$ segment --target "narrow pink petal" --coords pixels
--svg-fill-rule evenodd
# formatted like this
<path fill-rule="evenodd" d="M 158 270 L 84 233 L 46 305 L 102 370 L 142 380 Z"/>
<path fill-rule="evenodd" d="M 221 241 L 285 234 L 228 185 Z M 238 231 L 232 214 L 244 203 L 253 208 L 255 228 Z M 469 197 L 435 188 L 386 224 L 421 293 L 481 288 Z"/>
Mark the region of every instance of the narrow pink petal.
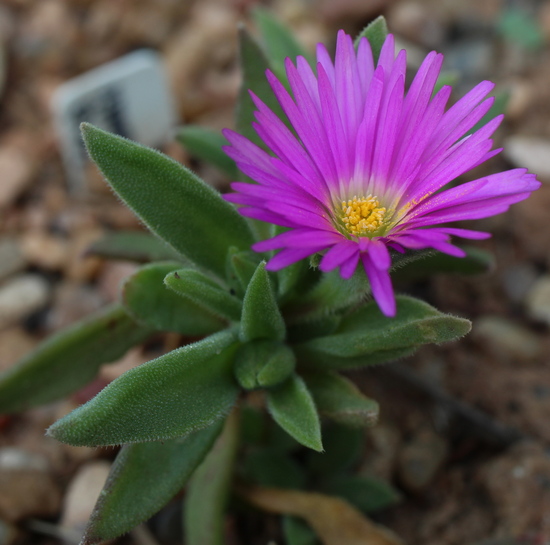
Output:
<path fill-rule="evenodd" d="M 426 215 L 431 213 L 464 204 L 480 201 L 485 201 L 530 192 L 539 188 L 540 184 L 532 174 L 527 174 L 525 169 L 515 169 L 495 174 L 454 187 L 434 195 L 422 204 L 415 208 L 409 218 Z"/>
<path fill-rule="evenodd" d="M 297 222 L 265 210 L 262 208 L 247 207 L 239 207 L 239 213 L 244 216 L 253 219 L 289 228 L 294 228 L 300 226 Z"/>
<path fill-rule="evenodd" d="M 482 240 L 486 239 L 491 238 L 492 235 L 490 233 L 472 230 L 457 228 L 444 227 L 439 229 L 442 232 L 453 236 L 457 236 L 462 238 L 476 240 Z"/>
<path fill-rule="evenodd" d="M 362 104 L 361 81 L 357 69 L 357 63 L 355 50 L 351 37 L 342 30 L 338 32 L 335 62 L 335 92 L 338 110 L 339 110 L 348 142 L 353 142 L 360 122 L 360 118 L 363 109 Z"/>
<path fill-rule="evenodd" d="M 327 247 L 338 243 L 342 240 L 343 236 L 339 233 L 331 231 L 308 229 L 293 229 L 295 230 L 285 232 L 267 240 L 261 241 L 253 245 L 254 250 L 260 252 L 269 251 L 284 248 L 304 248 L 314 246 L 320 246 Z"/>
<path fill-rule="evenodd" d="M 327 75 L 332 86 L 335 87 L 335 71 L 333 63 L 327 50 L 324 44 L 318 43 L 316 50 L 317 62 L 322 65 L 324 70 Z"/>
<path fill-rule="evenodd" d="M 387 247 L 385 243 L 378 239 L 372 238 L 370 242 L 368 249 L 372 262 L 377 269 L 382 270 L 388 270 L 391 266 L 391 257 Z"/>
<path fill-rule="evenodd" d="M 297 71 L 313 102 L 317 107 L 319 114 L 321 110 L 318 89 L 317 79 L 308 61 L 303 56 L 298 56 L 296 60 L 297 66 Z"/>
<path fill-rule="evenodd" d="M 277 271 L 305 258 L 315 254 L 325 249 L 326 248 L 322 246 L 294 249 L 283 249 L 266 263 L 266 269 L 272 271 Z"/>
<path fill-rule="evenodd" d="M 355 170 L 352 182 L 349 189 L 349 195 L 354 195 L 361 194 L 362 185 L 364 180 L 368 180 L 372 171 L 372 158 L 376 133 L 376 129 L 384 87 L 384 68 L 378 67 L 374 74 L 367 94 L 363 116 L 363 120 L 359 128 L 356 140 L 355 149 Z"/>
<path fill-rule="evenodd" d="M 269 171 L 271 167 L 268 154 L 243 136 L 229 129 L 224 129 L 222 132 L 224 136 L 232 145 L 230 146 L 225 146 L 222 148 L 225 152 L 228 155 L 238 163 L 248 163 L 252 162 L 259 166 L 259 167 Z"/>
<path fill-rule="evenodd" d="M 324 272 L 328 272 L 336 268 L 341 266 L 355 255 L 360 253 L 359 252 L 358 244 L 354 241 L 344 239 L 331 247 L 323 257 L 318 268 Z"/>
<path fill-rule="evenodd" d="M 388 34 L 382 47 L 378 61 L 377 66 L 383 66 L 386 73 L 390 73 L 395 57 L 395 42 L 393 34 Z"/>
<path fill-rule="evenodd" d="M 366 92 L 369 88 L 374 71 L 374 64 L 371 47 L 367 39 L 363 37 L 360 40 L 357 52 L 357 63 L 358 71 L 361 82 L 360 87 L 363 93 L 363 101 L 365 98 Z"/>
<path fill-rule="evenodd" d="M 499 116 L 488 123 L 481 129 L 463 140 L 456 145 L 449 156 L 435 169 L 429 175 L 421 173 L 418 174 L 418 179 L 423 181 L 411 186 L 407 194 L 407 200 L 413 202 L 417 201 L 421 202 L 426 196 L 434 193 L 462 174 L 473 168 L 473 165 L 479 164 L 480 159 L 489 151 L 492 146 L 492 141 L 487 139 L 496 129 L 500 123 L 502 118 Z"/>
<path fill-rule="evenodd" d="M 482 99 L 494 88 L 494 83 L 487 81 L 483 81 L 475 87 L 457 102 L 446 112 L 441 121 L 440 130 L 434 133 L 430 147 L 434 150 L 438 149 L 446 138 L 448 143 L 440 147 L 446 147 L 462 136 L 482 118 L 484 114 L 483 111 L 487 112 L 493 102 L 487 102 L 483 108 L 478 108 L 478 115 L 472 117 L 470 121 L 465 124 L 460 125 L 464 120 L 477 106 Z"/>
<path fill-rule="evenodd" d="M 357 250 L 351 257 L 340 266 L 340 274 L 342 278 L 346 279 L 350 279 L 353 275 L 357 267 L 360 258 L 360 254 Z"/>
<path fill-rule="evenodd" d="M 281 106 L 311 157 L 326 180 L 334 179 L 336 175 L 334 163 L 331 156 L 326 153 L 328 146 L 326 132 L 318 112 L 293 65 L 287 62 L 287 75 L 296 97 L 300 105 L 294 102 L 285 88 L 271 72 L 267 71 L 267 78 Z"/>
<path fill-rule="evenodd" d="M 457 257 L 465 257 L 466 253 L 461 249 L 453 245 L 448 242 L 449 235 L 436 229 L 425 229 L 423 230 L 410 231 L 396 239 L 403 246 L 410 249 L 418 249 L 433 248 L 437 250 L 451 255 Z"/>
<path fill-rule="evenodd" d="M 388 270 L 382 270 L 377 268 L 373 263 L 368 253 L 361 253 L 361 259 L 370 283 L 373 296 L 383 314 L 389 317 L 395 316 L 396 312 L 396 303 L 390 276 Z"/>
<path fill-rule="evenodd" d="M 404 86 L 404 78 L 400 77 L 397 81 L 388 96 L 386 104 L 382 108 L 378 120 L 378 125 L 376 137 L 376 143 L 372 161 L 372 169 L 371 178 L 374 178 L 375 187 L 379 189 L 373 192 L 377 196 L 382 196 L 388 184 L 388 176 L 395 145 L 396 135 L 401 112 L 401 108 L 403 100 Z"/>
<path fill-rule="evenodd" d="M 351 172 L 351 164 L 350 149 L 348 145 L 348 141 L 339 111 L 335 95 L 327 76 L 322 66 L 319 66 L 318 70 L 319 86 L 319 91 L 324 123 L 327 133 L 329 145 L 336 166 L 337 176 L 335 181 L 349 179 Z"/>

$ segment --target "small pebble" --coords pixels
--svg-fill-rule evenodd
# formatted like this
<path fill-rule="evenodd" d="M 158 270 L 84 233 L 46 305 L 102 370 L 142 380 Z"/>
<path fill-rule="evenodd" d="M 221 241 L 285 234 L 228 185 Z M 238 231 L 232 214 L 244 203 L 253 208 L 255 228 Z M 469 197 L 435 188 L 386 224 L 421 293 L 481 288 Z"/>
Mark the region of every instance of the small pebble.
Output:
<path fill-rule="evenodd" d="M 481 317 L 474 322 L 472 330 L 473 335 L 488 345 L 489 348 L 501 357 L 508 358 L 529 359 L 537 356 L 540 350 L 540 345 L 539 338 L 533 333 L 527 329 L 507 319 L 497 316 L 486 315 Z"/>
<path fill-rule="evenodd" d="M 0 449 L 0 518 L 9 522 L 16 522 L 31 516 L 42 517 L 51 517 L 58 513 L 61 501 L 61 492 L 58 485 L 50 473 L 47 460 L 22 449 L 14 448 Z"/>
<path fill-rule="evenodd" d="M 9 237 L 0 238 L 0 281 L 1 281 L 25 268 L 26 262 L 19 245 L 15 239 Z"/>
<path fill-rule="evenodd" d="M 507 138 L 504 145 L 504 154 L 515 166 L 526 168 L 531 172 L 535 172 L 540 180 L 550 180 L 550 162 L 548 159 L 550 156 L 550 140 L 548 139 L 517 135 Z"/>
<path fill-rule="evenodd" d="M 543 275 L 537 280 L 527 294 L 526 301 L 527 311 L 532 318 L 543 322 L 550 325 L 550 275 Z"/>
<path fill-rule="evenodd" d="M 398 470 L 401 482 L 408 489 L 415 492 L 423 490 L 431 483 L 437 472 L 442 466 L 446 458 L 448 451 L 448 445 L 444 438 L 429 429 L 423 429 L 414 436 L 411 441 L 407 443 L 401 451 L 398 460 Z"/>
<path fill-rule="evenodd" d="M 104 485 L 110 470 L 110 465 L 108 462 L 99 460 L 86 463 L 81 467 L 71 481 L 64 499 L 61 520 L 61 525 L 72 533 L 78 532 L 81 536 L 85 529 L 101 491 Z"/>
<path fill-rule="evenodd" d="M 538 274 L 536 268 L 529 263 L 525 262 L 515 264 L 508 268 L 502 270 L 501 275 L 502 283 L 508 297 L 515 303 L 523 303 L 527 294 L 537 279 Z"/>
<path fill-rule="evenodd" d="M 37 311 L 44 307 L 48 301 L 50 294 L 50 287 L 48 282 L 42 277 L 36 274 L 26 274 L 17 277 L 3 284 L 0 288 L 0 327 L 5 327 L 11 325 Z"/>

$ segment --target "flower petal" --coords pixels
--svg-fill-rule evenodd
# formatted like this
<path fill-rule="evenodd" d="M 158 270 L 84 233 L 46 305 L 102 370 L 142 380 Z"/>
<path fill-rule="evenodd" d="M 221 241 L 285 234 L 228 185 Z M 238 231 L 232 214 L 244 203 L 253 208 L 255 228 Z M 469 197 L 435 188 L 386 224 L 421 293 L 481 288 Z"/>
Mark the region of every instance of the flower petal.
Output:
<path fill-rule="evenodd" d="M 389 317 L 395 316 L 396 312 L 396 303 L 390 277 L 388 270 L 379 269 L 375 266 L 369 253 L 362 253 L 361 258 L 364 268 L 370 282 L 373 296 L 383 314 Z"/>

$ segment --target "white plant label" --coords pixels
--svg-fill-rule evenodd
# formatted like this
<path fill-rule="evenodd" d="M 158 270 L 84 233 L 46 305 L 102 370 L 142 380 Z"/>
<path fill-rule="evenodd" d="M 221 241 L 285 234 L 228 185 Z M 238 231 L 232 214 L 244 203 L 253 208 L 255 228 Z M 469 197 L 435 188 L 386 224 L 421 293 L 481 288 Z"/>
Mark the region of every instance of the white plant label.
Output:
<path fill-rule="evenodd" d="M 57 89 L 52 100 L 54 120 L 60 143 L 62 156 L 71 188 L 77 192 L 83 188 L 87 157 L 80 133 L 79 124 L 85 121 L 104 129 L 148 146 L 158 147 L 173 137 L 173 132 L 177 121 L 173 98 L 170 92 L 161 59 L 158 54 L 151 50 L 139 50 L 101 66 L 66 82 Z"/>

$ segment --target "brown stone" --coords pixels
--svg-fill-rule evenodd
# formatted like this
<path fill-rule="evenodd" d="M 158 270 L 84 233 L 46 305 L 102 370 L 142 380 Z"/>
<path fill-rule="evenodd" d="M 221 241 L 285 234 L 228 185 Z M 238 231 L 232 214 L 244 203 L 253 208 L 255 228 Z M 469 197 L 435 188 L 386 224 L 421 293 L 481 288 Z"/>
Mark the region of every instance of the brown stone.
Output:
<path fill-rule="evenodd" d="M 50 517 L 56 515 L 59 509 L 61 500 L 61 495 L 58 485 L 48 471 L 46 461 L 21 449 L 6 449 L 0 449 L 0 517 L 11 522 L 15 522 L 31 516 Z"/>

